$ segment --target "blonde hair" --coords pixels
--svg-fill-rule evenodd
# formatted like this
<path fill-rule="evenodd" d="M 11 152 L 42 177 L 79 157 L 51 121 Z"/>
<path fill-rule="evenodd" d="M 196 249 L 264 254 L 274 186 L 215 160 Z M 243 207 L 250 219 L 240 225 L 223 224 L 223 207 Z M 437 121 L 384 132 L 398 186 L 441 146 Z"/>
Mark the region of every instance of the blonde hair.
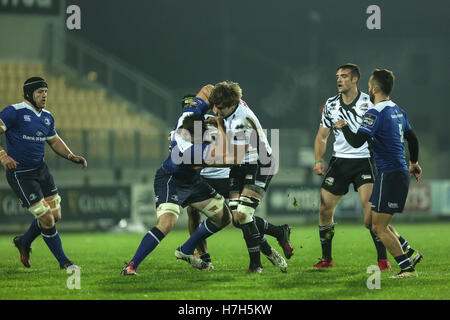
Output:
<path fill-rule="evenodd" d="M 220 108 L 230 107 L 239 104 L 242 97 L 242 90 L 237 82 L 233 82 L 228 80 L 216 84 L 213 89 L 209 98 L 210 104 L 217 106 Z"/>

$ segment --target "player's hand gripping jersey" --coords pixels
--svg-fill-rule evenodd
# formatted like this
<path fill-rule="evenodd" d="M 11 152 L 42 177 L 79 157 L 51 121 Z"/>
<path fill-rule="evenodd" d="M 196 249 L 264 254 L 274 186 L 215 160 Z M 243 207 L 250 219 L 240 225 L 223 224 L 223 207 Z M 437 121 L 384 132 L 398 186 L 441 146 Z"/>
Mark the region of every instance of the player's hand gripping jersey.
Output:
<path fill-rule="evenodd" d="M 324 107 L 320 125 L 326 128 L 333 129 L 333 125 L 340 119 L 345 119 L 352 133 L 356 133 L 362 122 L 363 117 L 367 110 L 373 106 L 368 95 L 362 92 L 359 92 L 354 105 L 345 105 L 340 94 L 328 99 Z M 333 147 L 335 157 L 340 158 L 369 158 L 370 154 L 369 147 L 367 142 L 358 148 L 354 148 L 349 144 L 340 130 L 333 130 L 335 137 L 335 141 Z"/>

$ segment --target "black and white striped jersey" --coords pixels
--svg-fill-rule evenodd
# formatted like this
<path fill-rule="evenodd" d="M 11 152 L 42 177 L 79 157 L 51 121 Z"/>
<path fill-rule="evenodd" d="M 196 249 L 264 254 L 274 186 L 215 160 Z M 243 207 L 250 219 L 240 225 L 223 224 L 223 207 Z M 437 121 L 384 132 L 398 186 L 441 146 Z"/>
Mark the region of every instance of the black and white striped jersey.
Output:
<path fill-rule="evenodd" d="M 255 162 L 261 158 L 260 147 L 265 148 L 265 153 L 268 155 L 272 155 L 272 150 L 267 139 L 266 132 L 262 127 L 258 119 L 251 109 L 248 106 L 245 101 L 241 100 L 238 106 L 234 112 L 226 118 L 225 117 L 224 122 L 227 133 L 231 131 L 234 135 L 233 144 L 238 145 L 249 145 L 248 150 L 245 155 L 244 163 L 250 163 Z"/>
<path fill-rule="evenodd" d="M 368 94 L 358 91 L 358 95 L 351 104 L 347 105 L 343 102 L 342 97 L 340 93 L 337 95 L 328 99 L 325 104 L 323 111 L 320 126 L 327 128 L 332 129 L 335 136 L 335 141 L 333 147 L 333 153 L 335 157 L 342 158 L 366 158 L 370 157 L 370 153 L 368 144 L 366 141 L 360 148 L 353 148 L 346 140 L 341 130 L 334 130 L 333 126 L 338 120 L 343 119 L 347 122 L 351 131 L 356 133 L 362 122 L 364 115 L 368 109 L 373 107 Z"/>

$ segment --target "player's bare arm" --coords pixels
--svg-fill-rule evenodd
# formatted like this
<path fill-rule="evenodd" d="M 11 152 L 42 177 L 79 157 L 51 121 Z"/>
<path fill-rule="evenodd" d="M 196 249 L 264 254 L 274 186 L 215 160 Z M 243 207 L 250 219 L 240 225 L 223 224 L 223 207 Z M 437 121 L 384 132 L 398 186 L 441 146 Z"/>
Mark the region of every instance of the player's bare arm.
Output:
<path fill-rule="evenodd" d="M 214 86 L 210 84 L 208 84 L 201 88 L 201 89 L 196 96 L 197 97 L 203 99 L 209 106 L 209 97 Z"/>
<path fill-rule="evenodd" d="M 325 170 L 325 165 L 323 159 L 323 157 L 326 151 L 326 147 L 328 138 L 331 131 L 329 128 L 324 128 L 326 127 L 319 126 L 319 129 L 315 139 L 314 147 L 315 157 L 315 161 L 313 170 L 315 174 L 319 175 L 323 175 Z"/>
<path fill-rule="evenodd" d="M 81 164 L 85 169 L 87 166 L 87 161 L 83 157 L 73 154 L 71 150 L 69 149 L 65 143 L 59 136 L 60 135 L 56 135 L 50 139 L 47 140 L 47 142 L 50 146 L 54 152 L 62 157 L 67 159 L 75 163 Z"/>

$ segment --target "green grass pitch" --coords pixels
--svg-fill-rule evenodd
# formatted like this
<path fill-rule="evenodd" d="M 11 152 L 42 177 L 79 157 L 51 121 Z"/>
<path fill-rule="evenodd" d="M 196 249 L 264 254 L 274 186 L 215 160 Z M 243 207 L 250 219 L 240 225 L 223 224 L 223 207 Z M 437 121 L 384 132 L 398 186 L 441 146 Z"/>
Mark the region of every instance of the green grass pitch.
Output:
<path fill-rule="evenodd" d="M 144 234 L 76 233 L 61 233 L 64 248 L 69 258 L 82 267 L 80 278 L 80 289 L 68 289 L 67 281 L 71 275 L 60 269 L 40 236 L 32 245 L 31 268 L 27 269 L 20 263 L 17 250 L 12 243 L 13 235 L 0 235 L 0 300 L 26 299 L 101 300 L 276 300 L 324 300 L 328 299 L 363 300 L 397 300 L 416 299 L 445 300 L 450 298 L 450 264 L 449 245 L 450 223 L 394 224 L 401 235 L 424 254 L 424 259 L 417 267 L 419 278 L 391 279 L 399 270 L 393 258 L 388 256 L 394 270 L 381 272 L 380 289 L 367 289 L 367 279 L 372 275 L 367 273 L 369 265 L 376 265 L 376 253 L 370 234 L 363 226 L 342 222 L 337 225 L 333 245 L 334 268 L 325 270 L 314 270 L 312 266 L 321 255 L 317 226 L 309 225 L 292 226 L 291 240 L 295 248 L 294 255 L 288 262 L 288 273 L 283 274 L 263 256 L 264 273 L 245 275 L 248 264 L 248 256 L 241 231 L 230 226 L 207 240 L 215 268 L 210 271 L 201 271 L 194 269 L 184 261 L 176 260 L 173 254 L 176 247 L 187 239 L 189 233 L 184 229 L 173 230 L 140 266 L 137 277 L 124 277 L 119 275 L 125 261 L 131 259 Z M 275 239 L 268 237 L 270 243 L 281 252 Z"/>

